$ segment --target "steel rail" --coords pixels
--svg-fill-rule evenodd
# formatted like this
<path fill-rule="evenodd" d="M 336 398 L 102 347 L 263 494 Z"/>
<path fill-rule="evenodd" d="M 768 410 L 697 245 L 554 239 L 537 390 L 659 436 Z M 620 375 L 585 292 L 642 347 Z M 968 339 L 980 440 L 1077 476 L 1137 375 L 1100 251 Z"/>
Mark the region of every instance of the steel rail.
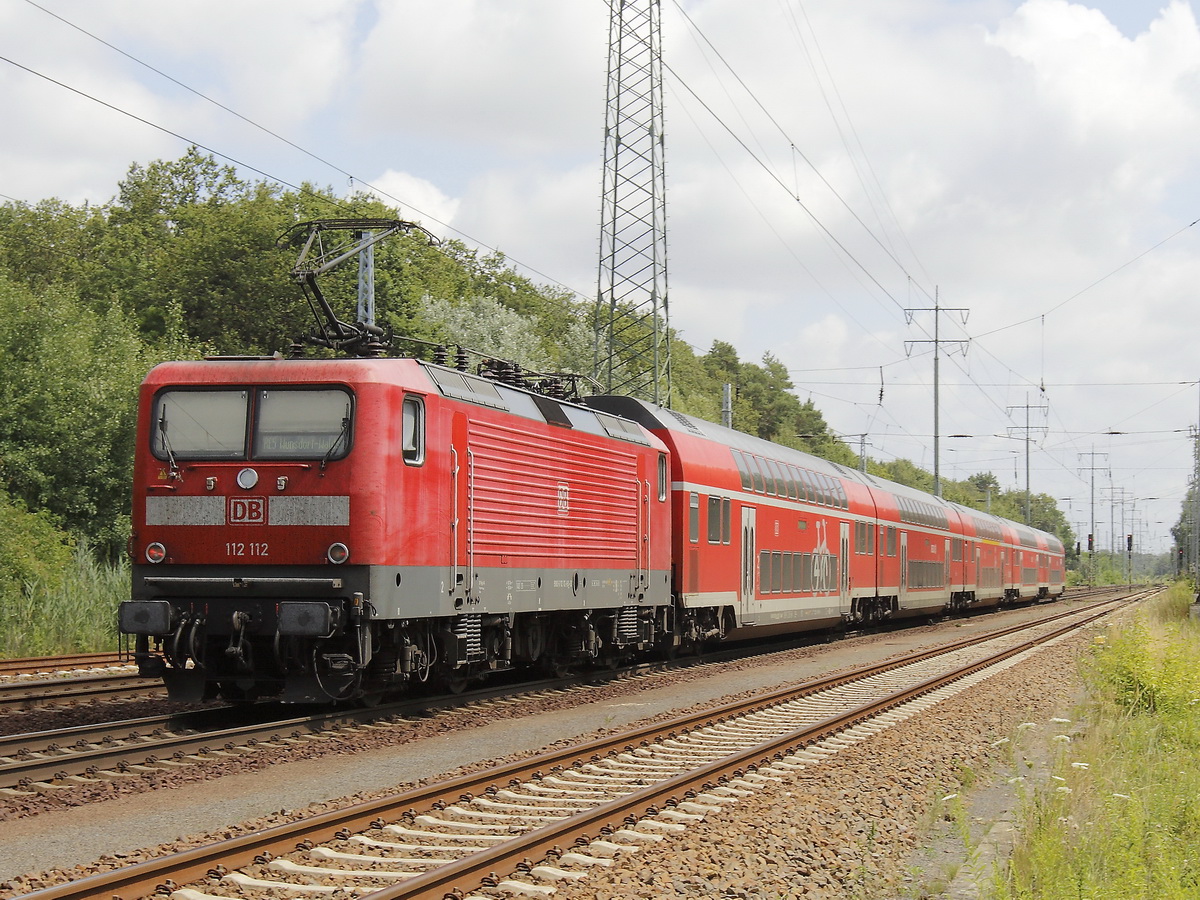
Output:
<path fill-rule="evenodd" d="M 57 672 L 81 668 L 119 666 L 133 664 L 132 655 L 126 652 L 98 652 L 69 655 L 42 657 L 27 657 L 0 659 L 0 675 L 36 674 Z"/>
<path fill-rule="evenodd" d="M 752 709 L 772 705 L 1069 616 L 1079 617 L 1080 610 L 968 638 L 935 650 L 927 650 L 746 699 L 563 749 L 548 751 L 515 762 L 299 820 L 27 894 L 18 900 L 128 900 L 202 879 L 212 873 L 249 865 L 258 860 L 292 852 L 308 843 L 331 840 L 421 810 L 430 810 L 448 798 L 485 793 L 490 787 L 526 780 L 554 769 L 602 758 L 609 753 L 628 751 L 657 737 L 721 722 Z M 683 793 L 786 753 L 783 748 L 811 742 L 848 726 L 851 716 L 860 720 L 902 702 L 900 695 L 924 693 L 1105 616 L 1112 610 L 1107 608 L 952 673 L 769 742 L 604 805 L 561 823 L 547 826 L 391 888 L 370 893 L 371 900 L 443 897 L 451 886 L 487 876 L 492 869 L 558 847 L 574 835 L 612 828 L 632 816 L 636 799 L 643 813 Z M 1098 605 L 1115 607 L 1119 600 Z"/>
<path fill-rule="evenodd" d="M 74 677 L 34 681 L 0 682 L 0 708 L 28 707 L 48 703 L 60 703 L 85 700 L 94 700 L 157 692 L 162 693 L 165 689 L 161 680 L 145 678 L 135 674 Z"/>

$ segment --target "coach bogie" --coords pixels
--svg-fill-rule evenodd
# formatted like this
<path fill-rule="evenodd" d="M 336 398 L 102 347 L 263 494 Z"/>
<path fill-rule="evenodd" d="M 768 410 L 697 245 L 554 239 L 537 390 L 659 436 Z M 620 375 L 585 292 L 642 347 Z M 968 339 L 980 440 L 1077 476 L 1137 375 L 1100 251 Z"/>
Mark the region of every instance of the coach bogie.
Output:
<path fill-rule="evenodd" d="M 849 620 L 851 624 L 867 626 L 876 625 L 888 620 L 898 608 L 898 599 L 893 596 L 871 596 L 869 597 L 857 597 L 852 600 Z"/>

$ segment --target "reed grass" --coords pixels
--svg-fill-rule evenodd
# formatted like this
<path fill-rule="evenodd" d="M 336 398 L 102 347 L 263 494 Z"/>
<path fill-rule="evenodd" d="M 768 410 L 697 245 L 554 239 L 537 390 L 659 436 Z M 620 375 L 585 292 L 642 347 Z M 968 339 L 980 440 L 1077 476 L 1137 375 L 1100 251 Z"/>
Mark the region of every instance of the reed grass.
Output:
<path fill-rule="evenodd" d="M 20 590 L 6 594 L 0 604 L 0 657 L 5 658 L 114 650 L 118 648 L 117 605 L 129 596 L 130 574 L 127 562 L 108 563 L 98 561 L 86 542 L 81 540 L 74 547 L 71 563 L 60 583 L 53 585 L 37 580 L 25 583 Z"/>

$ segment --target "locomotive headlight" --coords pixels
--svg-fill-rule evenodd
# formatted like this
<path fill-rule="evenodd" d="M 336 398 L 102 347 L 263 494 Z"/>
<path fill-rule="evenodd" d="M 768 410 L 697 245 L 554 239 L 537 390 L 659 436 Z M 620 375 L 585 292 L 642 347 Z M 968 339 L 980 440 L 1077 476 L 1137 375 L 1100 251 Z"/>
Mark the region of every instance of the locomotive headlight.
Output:
<path fill-rule="evenodd" d="M 331 563 L 339 565 L 343 563 L 349 558 L 350 552 L 348 548 L 344 543 L 336 542 L 329 546 L 327 553 L 327 558 Z"/>
<path fill-rule="evenodd" d="M 161 563 L 166 557 L 167 553 L 164 545 L 159 542 L 152 542 L 146 547 L 145 556 L 148 561 L 153 564 Z"/>
<path fill-rule="evenodd" d="M 239 487 L 245 490 L 252 489 L 258 483 L 259 475 L 255 469 L 248 467 L 240 470 L 236 477 L 236 481 Z"/>

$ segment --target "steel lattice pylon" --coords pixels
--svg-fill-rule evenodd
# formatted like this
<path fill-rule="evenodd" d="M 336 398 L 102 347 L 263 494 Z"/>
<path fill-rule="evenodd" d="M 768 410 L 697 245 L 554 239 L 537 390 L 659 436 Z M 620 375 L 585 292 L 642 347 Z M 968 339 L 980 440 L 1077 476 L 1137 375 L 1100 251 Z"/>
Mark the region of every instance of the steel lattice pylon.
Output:
<path fill-rule="evenodd" d="M 599 269 L 595 323 L 595 376 L 608 392 L 633 396 L 670 406 L 670 352 L 667 286 L 664 147 L 661 42 L 660 36 L 661 8 L 659 0 L 610 0 L 610 27 Z"/>

